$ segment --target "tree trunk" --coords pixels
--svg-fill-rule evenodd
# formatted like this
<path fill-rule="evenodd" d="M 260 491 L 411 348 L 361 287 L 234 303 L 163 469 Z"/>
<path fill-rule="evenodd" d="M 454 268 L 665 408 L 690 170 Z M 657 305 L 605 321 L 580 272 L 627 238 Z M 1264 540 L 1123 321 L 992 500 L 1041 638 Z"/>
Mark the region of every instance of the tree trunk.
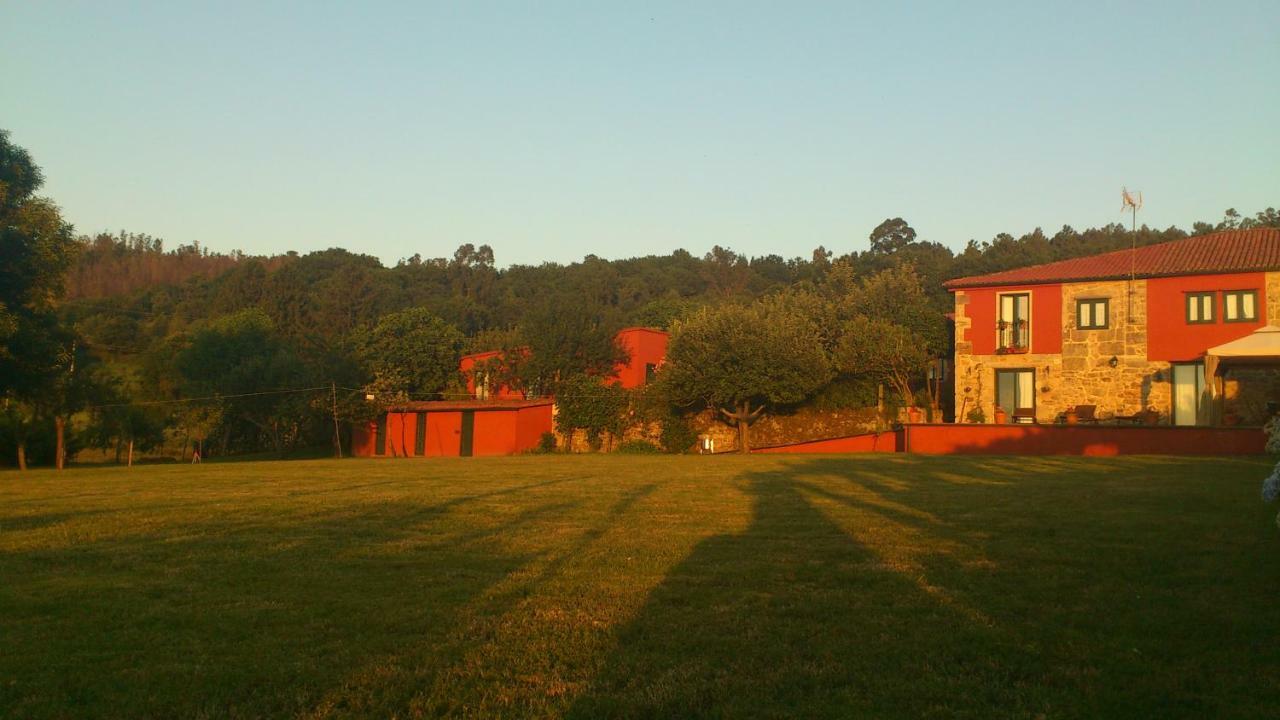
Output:
<path fill-rule="evenodd" d="M 128 442 L 127 466 L 131 468 L 132 466 L 133 454 L 134 442 L 132 438 Z"/>
<path fill-rule="evenodd" d="M 19 440 L 16 447 L 18 467 L 20 471 L 25 471 L 28 469 L 26 459 L 25 444 L 25 440 Z"/>
<path fill-rule="evenodd" d="M 65 459 L 65 420 L 60 414 L 55 417 L 55 430 L 56 434 L 55 451 L 55 466 L 58 471 L 64 469 Z"/>
<path fill-rule="evenodd" d="M 739 402 L 736 412 L 731 412 L 722 408 L 720 412 L 734 423 L 737 428 L 739 437 L 738 448 L 740 453 L 745 454 L 750 453 L 750 434 L 749 425 L 760 416 L 764 409 L 763 405 L 752 411 L 748 401 Z"/>

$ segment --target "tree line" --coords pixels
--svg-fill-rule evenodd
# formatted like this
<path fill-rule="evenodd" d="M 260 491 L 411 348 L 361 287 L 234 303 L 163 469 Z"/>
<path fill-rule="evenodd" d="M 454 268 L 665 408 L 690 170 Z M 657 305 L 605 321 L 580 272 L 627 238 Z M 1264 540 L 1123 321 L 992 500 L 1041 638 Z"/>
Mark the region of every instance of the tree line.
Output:
<path fill-rule="evenodd" d="M 81 447 L 107 448 L 126 455 L 165 444 L 184 453 L 196 445 L 218 454 L 288 450 L 334 442 L 333 425 L 366 419 L 391 402 L 460 396 L 467 391 L 456 365 L 464 351 L 506 349 L 490 376 L 530 393 L 587 398 L 580 425 L 597 439 L 613 427 L 601 405 L 635 415 L 637 406 L 672 425 L 672 448 L 689 438 L 676 425 L 682 415 L 711 406 L 739 429 L 745 445 L 750 421 L 769 409 L 817 401 L 855 406 L 876 402 L 875 387 L 887 384 L 903 405 L 928 404 L 925 376 L 929 359 L 949 354 L 945 279 L 1163 241 L 1228 227 L 1280 226 L 1274 208 L 1246 218 L 1232 210 L 1219 222 L 1131 233 L 1120 225 L 999 236 L 959 251 L 920 238 L 906 220 L 892 217 L 872 230 L 861 248 L 815 249 L 808 257 L 744 256 L 719 245 L 700 257 L 686 251 L 617 260 L 589 256 L 578 262 L 498 267 L 493 249 L 464 243 L 448 258 L 407 257 L 389 268 L 373 257 L 339 249 L 269 257 L 215 253 L 195 245 L 166 249 L 163 241 L 143 234 L 76 236 L 51 201 L 37 194 L 43 178 L 29 155 L 0 132 L 0 358 L 0 461 L 58 464 Z M 595 381 L 623 357 L 613 334 L 629 324 L 673 330 L 669 364 L 647 396 L 621 402 Z"/>

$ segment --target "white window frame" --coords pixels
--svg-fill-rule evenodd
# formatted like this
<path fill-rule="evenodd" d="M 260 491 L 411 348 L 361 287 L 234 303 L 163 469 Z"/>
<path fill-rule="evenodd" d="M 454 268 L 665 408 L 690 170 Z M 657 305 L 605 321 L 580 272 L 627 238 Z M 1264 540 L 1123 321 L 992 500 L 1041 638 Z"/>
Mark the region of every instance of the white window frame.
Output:
<path fill-rule="evenodd" d="M 1216 316 L 1217 294 L 1210 291 L 1195 291 L 1186 293 L 1184 311 L 1187 324 L 1215 324 L 1217 320 Z M 1193 300 L 1197 301 L 1194 305 L 1197 316 L 1192 316 Z M 1207 320 L 1204 312 L 1205 308 L 1205 301 L 1207 301 Z"/>
<path fill-rule="evenodd" d="M 1026 342 L 1024 348 L 1019 352 L 1032 353 L 1032 347 L 1033 307 L 1033 293 L 1029 290 L 1002 292 L 997 293 L 997 299 L 996 317 L 997 321 L 996 334 L 996 345 L 997 351 L 1003 347 L 999 323 L 1003 321 L 1003 298 L 1011 296 L 1026 296 Z"/>
<path fill-rule="evenodd" d="M 1076 301 L 1076 330 L 1104 330 L 1111 328 L 1111 321 L 1110 298 L 1088 297 L 1078 297 Z M 1099 304 L 1104 308 L 1105 317 L 1102 323 L 1098 324 L 1095 310 Z M 1089 308 L 1090 315 L 1089 324 L 1084 324 L 1080 313 L 1085 307 Z"/>
<path fill-rule="evenodd" d="M 1258 291 L 1254 289 L 1239 289 L 1237 290 L 1227 290 L 1223 292 L 1223 322 L 1230 323 L 1256 322 L 1258 315 Z M 1243 299 L 1247 297 L 1251 299 L 1251 314 L 1246 317 L 1241 314 L 1244 308 Z M 1237 312 L 1237 317 L 1232 317 L 1233 310 Z"/>

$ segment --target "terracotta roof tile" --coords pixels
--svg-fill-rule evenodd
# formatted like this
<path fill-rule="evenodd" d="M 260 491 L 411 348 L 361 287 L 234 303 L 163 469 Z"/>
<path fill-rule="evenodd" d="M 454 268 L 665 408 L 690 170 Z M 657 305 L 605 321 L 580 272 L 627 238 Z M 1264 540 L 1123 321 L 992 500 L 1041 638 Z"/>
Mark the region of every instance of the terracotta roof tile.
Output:
<path fill-rule="evenodd" d="M 1199 274 L 1250 272 L 1280 270 L 1280 228 L 1257 228 L 1246 230 L 1232 230 L 1140 247 L 1136 251 L 1124 250 L 987 274 L 954 279 L 943 284 L 949 289 L 1127 278 L 1132 270 L 1138 278 Z"/>

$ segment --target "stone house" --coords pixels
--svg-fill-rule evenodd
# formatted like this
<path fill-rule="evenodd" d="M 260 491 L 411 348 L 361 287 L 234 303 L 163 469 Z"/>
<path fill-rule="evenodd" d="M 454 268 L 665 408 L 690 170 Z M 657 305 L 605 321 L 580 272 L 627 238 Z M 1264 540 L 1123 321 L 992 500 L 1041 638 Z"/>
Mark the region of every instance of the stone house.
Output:
<path fill-rule="evenodd" d="M 1161 424 L 1204 425 L 1213 422 L 1260 424 L 1280 406 L 1280 363 L 1225 369 L 1223 376 L 1205 378 L 1205 350 L 1280 323 L 1280 229 L 1263 228 L 1222 232 L 1121 251 L 947 281 L 954 298 L 956 420 L 964 423 L 976 407 L 990 423 L 999 404 L 1012 422 L 1054 423 L 1069 409 L 1090 405 L 1101 420 L 1153 414 Z M 1211 399 L 1221 395 L 1222 409 L 1214 414 Z"/>

